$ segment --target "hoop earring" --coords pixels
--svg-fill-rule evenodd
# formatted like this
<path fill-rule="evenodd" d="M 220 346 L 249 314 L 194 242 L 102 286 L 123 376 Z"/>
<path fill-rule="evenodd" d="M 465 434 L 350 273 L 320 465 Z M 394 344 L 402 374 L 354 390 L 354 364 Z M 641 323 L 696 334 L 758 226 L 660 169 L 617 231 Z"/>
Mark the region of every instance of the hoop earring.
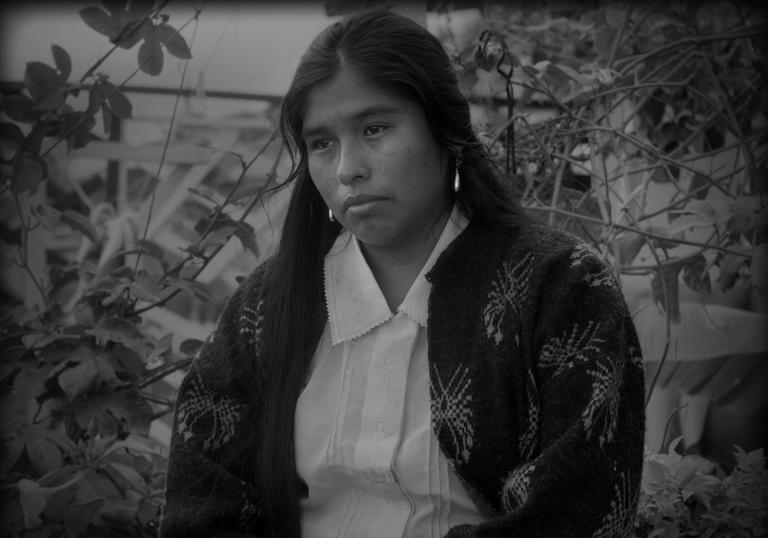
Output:
<path fill-rule="evenodd" d="M 328 217 L 330 222 L 334 222 L 335 218 L 333 213 L 331 209 L 329 207 L 328 209 Z"/>

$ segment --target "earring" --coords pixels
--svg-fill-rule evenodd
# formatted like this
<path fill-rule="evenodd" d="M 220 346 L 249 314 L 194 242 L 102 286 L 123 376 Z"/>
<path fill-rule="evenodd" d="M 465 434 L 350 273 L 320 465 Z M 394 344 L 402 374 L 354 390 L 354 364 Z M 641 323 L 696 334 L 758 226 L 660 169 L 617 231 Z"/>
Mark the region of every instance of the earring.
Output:
<path fill-rule="evenodd" d="M 460 164 L 457 160 L 457 162 L 454 179 L 453 187 L 454 193 L 458 193 L 460 189 L 460 177 L 459 170 Z"/>
<path fill-rule="evenodd" d="M 331 209 L 329 207 L 328 212 L 328 217 L 330 222 L 334 222 L 335 218 L 333 213 Z"/>

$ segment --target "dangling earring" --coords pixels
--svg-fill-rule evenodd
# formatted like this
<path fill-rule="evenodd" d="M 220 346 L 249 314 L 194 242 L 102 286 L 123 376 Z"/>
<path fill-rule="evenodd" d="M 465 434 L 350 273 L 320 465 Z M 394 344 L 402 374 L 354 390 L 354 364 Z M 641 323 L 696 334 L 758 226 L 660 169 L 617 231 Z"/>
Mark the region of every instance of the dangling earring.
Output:
<path fill-rule="evenodd" d="M 454 193 L 458 193 L 460 189 L 460 176 L 459 171 L 461 162 L 459 158 L 456 161 L 456 166 L 453 187 Z"/>
<path fill-rule="evenodd" d="M 333 213 L 331 209 L 329 207 L 328 212 L 328 217 L 330 222 L 334 222 L 335 218 Z"/>

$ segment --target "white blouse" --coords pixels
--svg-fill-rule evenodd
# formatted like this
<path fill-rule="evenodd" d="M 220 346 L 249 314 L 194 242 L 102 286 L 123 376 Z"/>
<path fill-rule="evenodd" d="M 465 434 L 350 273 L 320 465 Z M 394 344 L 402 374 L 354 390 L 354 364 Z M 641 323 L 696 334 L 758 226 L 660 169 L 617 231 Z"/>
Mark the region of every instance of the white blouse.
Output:
<path fill-rule="evenodd" d="M 301 502 L 302 534 L 308 538 L 345 537 L 365 538 L 408 537 L 442 538 L 456 524 L 482 522 L 482 517 L 442 453 L 431 427 L 431 421 L 427 351 L 427 307 L 431 286 L 424 276 L 431 269 L 438 257 L 468 223 L 455 207 L 430 257 L 395 314 L 391 312 L 363 256 L 357 240 L 346 231 L 341 234 L 324 260 L 328 321 L 315 354 L 310 379 L 298 401 L 295 422 L 296 469 L 308 486 L 308 497 Z"/>

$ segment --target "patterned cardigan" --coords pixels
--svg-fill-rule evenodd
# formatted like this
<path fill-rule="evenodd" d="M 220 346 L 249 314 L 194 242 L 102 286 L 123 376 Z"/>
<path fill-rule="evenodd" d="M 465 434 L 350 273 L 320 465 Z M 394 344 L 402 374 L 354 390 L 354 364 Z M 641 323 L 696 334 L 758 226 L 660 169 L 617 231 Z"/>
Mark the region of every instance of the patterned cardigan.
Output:
<path fill-rule="evenodd" d="M 478 525 L 461 525 L 450 530 L 447 537 L 611 537 L 631 534 L 637 503 L 643 456 L 644 420 L 644 376 L 638 341 L 630 315 L 612 272 L 583 241 L 534 223 L 512 229 L 492 228 L 471 223 L 442 254 L 427 277 L 433 286 L 429 300 L 428 352 L 432 425 L 442 450 L 487 521 Z M 160 537 L 224 536 L 261 536 L 258 487 L 252 483 L 254 456 L 245 462 L 234 457 L 244 440 L 246 425 L 241 423 L 249 398 L 259 397 L 263 377 L 242 375 L 259 364 L 263 315 L 262 269 L 255 270 L 232 296 L 213 335 L 202 349 L 180 387 L 172 437 Z"/>

